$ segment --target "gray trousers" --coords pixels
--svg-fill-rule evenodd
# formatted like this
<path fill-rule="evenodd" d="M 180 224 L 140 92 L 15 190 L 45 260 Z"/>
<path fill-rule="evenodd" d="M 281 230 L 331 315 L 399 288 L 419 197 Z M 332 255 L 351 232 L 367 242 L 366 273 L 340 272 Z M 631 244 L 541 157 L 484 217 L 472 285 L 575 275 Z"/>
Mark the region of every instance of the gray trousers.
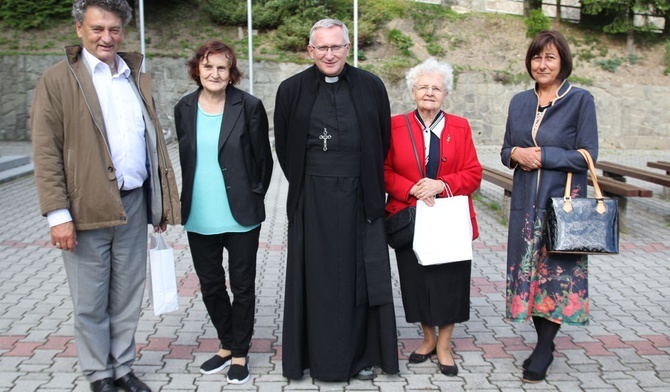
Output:
<path fill-rule="evenodd" d="M 75 252 L 63 251 L 64 263 L 73 302 L 75 338 L 80 365 L 89 382 L 109 377 L 117 379 L 129 373 L 136 356 L 135 335 L 140 316 L 146 277 L 147 239 L 147 210 L 144 191 L 140 188 L 121 198 L 127 214 L 127 224 L 103 229 L 76 231 L 78 244 Z"/>

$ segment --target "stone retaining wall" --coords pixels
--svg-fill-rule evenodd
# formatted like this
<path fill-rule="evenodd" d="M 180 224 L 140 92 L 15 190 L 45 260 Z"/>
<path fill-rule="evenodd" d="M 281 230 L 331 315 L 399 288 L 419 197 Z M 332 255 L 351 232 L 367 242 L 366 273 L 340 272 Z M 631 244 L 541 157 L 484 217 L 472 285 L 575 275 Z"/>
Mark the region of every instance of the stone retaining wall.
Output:
<path fill-rule="evenodd" d="M 670 149 L 670 87 L 663 86 L 619 85 L 596 83 L 588 88 L 596 99 L 601 146 L 608 147 L 639 149 Z M 502 142 L 508 105 L 512 95 L 531 87 L 530 83 L 519 85 L 502 85 L 479 73 L 465 73 L 458 75 L 453 94 L 448 99 L 445 106 L 446 111 L 469 119 L 473 130 L 475 142 L 479 145 L 498 145 Z M 59 56 L 0 56 L 0 89 L 3 93 L 0 97 L 0 140 L 30 140 L 29 111 L 36 82 L 43 71 L 49 66 L 59 60 Z M 152 74 L 154 95 L 163 127 L 168 137 L 174 135 L 173 108 L 180 97 L 195 89 L 195 83 L 189 80 L 185 70 L 184 59 L 152 58 L 148 62 L 148 68 Z M 277 86 L 281 81 L 307 67 L 290 63 L 256 62 L 254 70 L 254 94 L 263 100 L 271 123 Z M 393 113 L 411 110 L 414 106 L 403 82 L 395 85 L 387 84 Z M 243 78 L 239 87 L 248 91 L 249 81 Z M 248 61 L 242 60 L 238 64 L 243 71 L 247 69 Z"/>

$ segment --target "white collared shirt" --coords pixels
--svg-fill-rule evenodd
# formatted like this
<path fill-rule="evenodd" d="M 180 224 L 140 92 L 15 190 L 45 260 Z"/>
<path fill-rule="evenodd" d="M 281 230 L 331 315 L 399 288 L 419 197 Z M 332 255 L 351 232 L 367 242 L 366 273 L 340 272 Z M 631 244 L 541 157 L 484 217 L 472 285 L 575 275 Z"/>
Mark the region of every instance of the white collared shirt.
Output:
<path fill-rule="evenodd" d="M 117 73 L 113 75 L 109 66 L 83 48 L 83 58 L 87 63 L 92 73 L 93 82 L 102 111 L 105 124 L 107 138 L 113 163 L 115 168 L 118 186 L 120 190 L 130 190 L 140 187 L 148 177 L 145 135 L 145 125 L 140 102 L 130 83 L 130 69 L 120 56 L 116 55 Z M 53 211 L 47 214 L 48 222 L 51 227 L 72 220 L 71 215 L 67 209 Z"/>

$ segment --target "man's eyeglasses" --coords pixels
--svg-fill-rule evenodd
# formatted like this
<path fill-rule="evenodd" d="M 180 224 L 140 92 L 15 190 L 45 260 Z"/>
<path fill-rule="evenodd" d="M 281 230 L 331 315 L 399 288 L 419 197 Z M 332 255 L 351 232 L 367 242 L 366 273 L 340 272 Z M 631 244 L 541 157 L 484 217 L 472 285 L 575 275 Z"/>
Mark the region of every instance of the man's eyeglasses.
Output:
<path fill-rule="evenodd" d="M 327 53 L 330 49 L 330 51 L 335 54 L 339 54 L 343 52 L 349 45 L 350 44 L 345 44 L 343 45 L 321 46 L 314 46 L 310 45 L 313 50 L 318 54 L 322 55 Z"/>

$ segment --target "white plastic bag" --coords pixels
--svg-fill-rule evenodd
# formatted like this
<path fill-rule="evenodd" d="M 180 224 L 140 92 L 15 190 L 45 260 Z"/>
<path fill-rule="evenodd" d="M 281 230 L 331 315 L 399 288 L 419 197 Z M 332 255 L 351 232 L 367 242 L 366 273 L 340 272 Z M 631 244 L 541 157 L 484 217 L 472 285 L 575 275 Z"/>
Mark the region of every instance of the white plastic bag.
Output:
<path fill-rule="evenodd" d="M 161 232 L 151 234 L 150 247 L 150 294 L 155 316 L 174 311 L 178 309 L 178 294 L 176 278 L 176 274 L 173 251 L 167 244 Z"/>
<path fill-rule="evenodd" d="M 470 217 L 468 196 L 452 196 L 444 198 L 435 198 L 435 204 L 432 208 L 422 201 L 417 201 L 413 245 L 413 249 L 420 264 L 426 266 L 462 261 L 472 259 L 472 225 Z"/>

